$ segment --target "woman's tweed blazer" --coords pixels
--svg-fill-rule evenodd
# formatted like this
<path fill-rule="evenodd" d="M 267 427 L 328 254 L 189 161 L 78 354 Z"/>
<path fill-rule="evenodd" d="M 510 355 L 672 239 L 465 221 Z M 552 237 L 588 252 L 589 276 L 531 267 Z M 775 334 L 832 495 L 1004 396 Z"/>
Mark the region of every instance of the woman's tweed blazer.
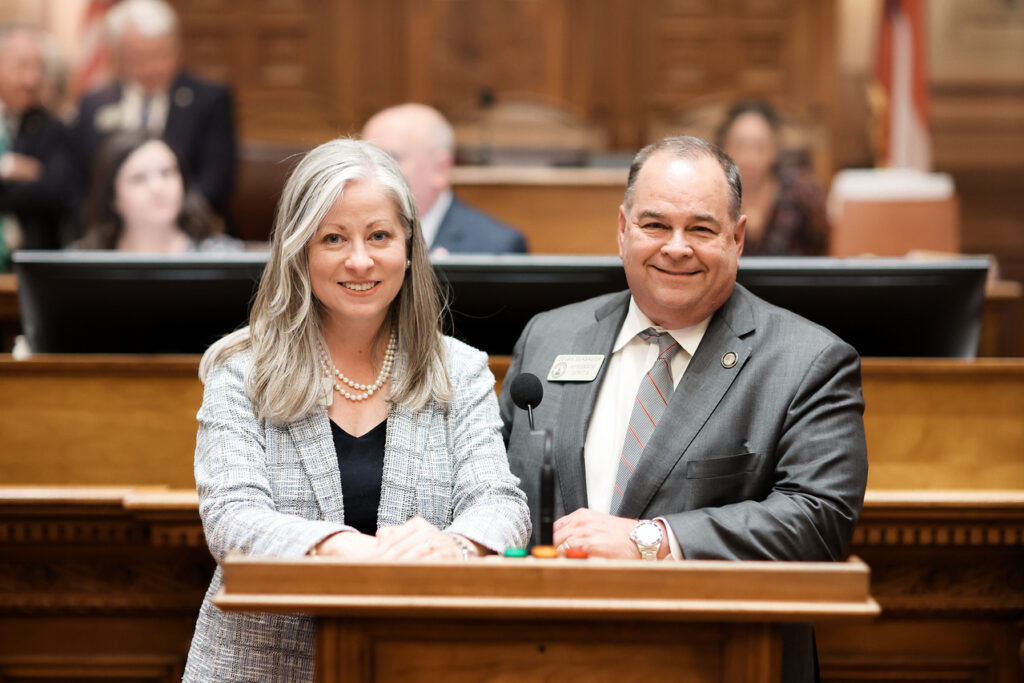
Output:
<path fill-rule="evenodd" d="M 256 420 L 244 390 L 244 377 L 251 355 L 239 353 L 207 376 L 198 422 L 195 474 L 206 541 L 218 564 L 231 551 L 257 556 L 298 557 L 327 536 L 345 528 L 339 469 L 326 408 L 279 428 Z M 397 525 L 418 514 L 441 529 L 458 533 L 499 552 L 508 547 L 525 547 L 530 536 L 530 522 L 526 499 L 509 470 L 501 433 L 501 422 L 486 354 L 446 337 L 447 365 L 454 395 L 448 409 L 433 403 L 416 412 L 392 404 L 388 415 L 382 486 L 378 525 Z M 313 623 L 310 616 L 226 613 L 213 606 L 212 599 L 221 586 L 222 574 L 218 566 L 200 611 L 184 677 L 184 681 L 308 681 L 313 677 Z"/>

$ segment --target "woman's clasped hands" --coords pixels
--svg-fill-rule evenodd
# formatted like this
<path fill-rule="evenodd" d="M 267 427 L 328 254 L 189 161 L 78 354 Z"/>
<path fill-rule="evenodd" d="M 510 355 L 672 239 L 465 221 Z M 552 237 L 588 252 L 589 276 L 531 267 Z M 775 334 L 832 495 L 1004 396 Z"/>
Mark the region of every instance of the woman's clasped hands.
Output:
<path fill-rule="evenodd" d="M 374 536 L 354 531 L 345 531 L 332 535 L 320 542 L 310 554 L 339 557 L 356 560 L 382 560 L 463 559 L 466 555 L 463 548 L 472 548 L 468 556 L 477 556 L 481 554 L 479 546 L 467 540 L 461 542 L 452 535 L 446 534 L 421 517 L 415 517 L 400 525 L 380 527 Z"/>

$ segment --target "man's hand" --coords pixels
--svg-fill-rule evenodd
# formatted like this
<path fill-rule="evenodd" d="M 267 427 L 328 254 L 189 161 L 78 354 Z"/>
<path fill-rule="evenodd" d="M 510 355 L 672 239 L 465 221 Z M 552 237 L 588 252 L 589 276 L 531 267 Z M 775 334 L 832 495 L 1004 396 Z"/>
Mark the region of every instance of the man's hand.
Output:
<path fill-rule="evenodd" d="M 640 554 L 636 545 L 628 536 L 638 521 L 634 519 L 624 518 L 601 513 L 585 508 L 581 508 L 553 522 L 553 542 L 563 552 L 570 547 L 582 549 L 592 557 L 627 559 L 640 559 Z"/>
<path fill-rule="evenodd" d="M 18 153 L 10 152 L 0 157 L 0 176 L 7 181 L 30 182 L 38 180 L 42 176 L 43 166 L 37 159 Z"/>

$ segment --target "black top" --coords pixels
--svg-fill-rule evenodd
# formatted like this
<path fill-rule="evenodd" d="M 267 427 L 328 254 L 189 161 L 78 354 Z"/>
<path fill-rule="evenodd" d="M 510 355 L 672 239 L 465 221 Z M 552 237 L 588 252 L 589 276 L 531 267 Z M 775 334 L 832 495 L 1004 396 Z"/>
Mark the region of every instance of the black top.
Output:
<path fill-rule="evenodd" d="M 381 493 L 387 421 L 385 420 L 361 437 L 353 437 L 330 420 L 332 434 L 338 459 L 343 496 L 344 522 L 365 534 L 374 535 L 377 530 L 377 515 Z"/>

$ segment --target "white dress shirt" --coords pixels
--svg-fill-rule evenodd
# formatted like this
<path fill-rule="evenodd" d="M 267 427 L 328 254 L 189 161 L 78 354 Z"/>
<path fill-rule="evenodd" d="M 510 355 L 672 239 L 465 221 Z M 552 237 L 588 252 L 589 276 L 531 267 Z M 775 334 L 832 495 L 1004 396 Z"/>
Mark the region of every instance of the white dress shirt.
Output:
<path fill-rule="evenodd" d="M 124 130 L 134 130 L 142 127 L 142 116 L 146 95 L 141 87 L 133 83 L 126 83 L 123 87 L 121 103 L 121 123 L 120 128 Z M 146 129 L 155 134 L 162 134 L 166 124 L 169 106 L 169 95 L 166 91 L 149 95 L 149 110 L 146 120 Z"/>
<path fill-rule="evenodd" d="M 587 433 L 584 452 L 588 508 L 603 513 L 611 513 L 613 490 L 621 452 L 637 392 L 644 375 L 650 370 L 660 353 L 658 344 L 649 343 L 637 337 L 639 332 L 651 327 L 660 332 L 669 332 L 682 348 L 672 358 L 670 364 L 674 388 L 678 384 L 703 337 L 710 321 L 710 316 L 694 326 L 677 330 L 667 330 L 653 323 L 639 308 L 631 296 L 627 314 L 614 344 L 603 382 L 599 390 Z M 669 533 L 673 557 L 681 557 L 675 538 Z"/>
<path fill-rule="evenodd" d="M 432 246 L 438 232 L 441 223 L 453 200 L 453 192 L 449 189 L 445 189 L 438 197 L 430 208 L 420 216 L 421 227 L 425 243 L 429 250 Z"/>

